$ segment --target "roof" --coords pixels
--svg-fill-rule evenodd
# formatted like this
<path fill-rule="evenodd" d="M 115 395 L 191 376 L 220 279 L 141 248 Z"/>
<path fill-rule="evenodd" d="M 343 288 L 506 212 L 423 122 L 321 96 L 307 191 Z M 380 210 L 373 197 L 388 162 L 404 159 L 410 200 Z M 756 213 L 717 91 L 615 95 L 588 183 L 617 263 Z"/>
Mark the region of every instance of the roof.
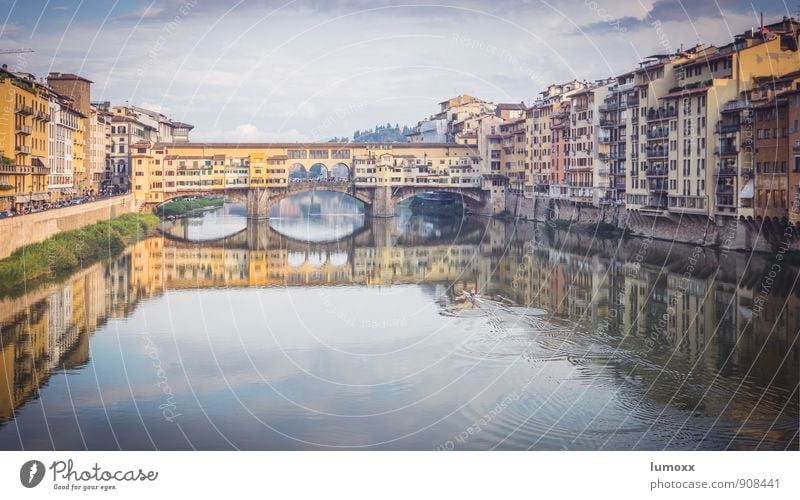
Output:
<path fill-rule="evenodd" d="M 170 122 L 177 128 L 185 128 L 192 129 L 195 127 L 192 125 L 184 122 L 172 121 Z"/>
<path fill-rule="evenodd" d="M 704 87 L 699 87 L 691 89 L 685 89 L 673 92 L 659 98 L 664 99 L 678 97 L 683 97 L 696 94 L 702 93 L 707 91 L 707 90 L 712 87 L 708 86 L 702 86 Z"/>
<path fill-rule="evenodd" d="M 48 74 L 48 81 L 52 79 L 53 80 L 78 80 L 90 83 L 94 83 L 94 82 L 78 75 L 71 73 L 64 73 L 52 72 Z"/>
<path fill-rule="evenodd" d="M 187 142 L 183 143 L 156 143 L 153 147 L 165 147 L 173 150 L 191 148 L 224 148 L 241 149 L 248 148 L 252 149 L 263 148 L 310 149 L 314 148 L 325 149 L 381 149 L 387 146 L 386 150 L 410 148 L 436 148 L 463 149 L 471 149 L 471 146 L 453 143 L 339 143 L 272 143 L 264 142 L 258 143 L 240 142 Z"/>
<path fill-rule="evenodd" d="M 500 103 L 495 107 L 499 110 L 525 110 L 526 108 L 525 104 L 523 103 Z"/>

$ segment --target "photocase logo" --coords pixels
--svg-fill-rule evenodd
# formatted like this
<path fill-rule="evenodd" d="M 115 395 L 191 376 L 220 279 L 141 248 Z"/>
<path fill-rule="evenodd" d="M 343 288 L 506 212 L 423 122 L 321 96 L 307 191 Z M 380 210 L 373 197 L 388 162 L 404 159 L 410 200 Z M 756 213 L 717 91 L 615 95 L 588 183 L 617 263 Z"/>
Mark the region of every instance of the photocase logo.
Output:
<path fill-rule="evenodd" d="M 45 473 L 45 467 L 43 463 L 37 460 L 31 460 L 24 463 L 20 470 L 20 480 L 23 486 L 27 488 L 33 488 L 40 484 L 44 477 Z"/>

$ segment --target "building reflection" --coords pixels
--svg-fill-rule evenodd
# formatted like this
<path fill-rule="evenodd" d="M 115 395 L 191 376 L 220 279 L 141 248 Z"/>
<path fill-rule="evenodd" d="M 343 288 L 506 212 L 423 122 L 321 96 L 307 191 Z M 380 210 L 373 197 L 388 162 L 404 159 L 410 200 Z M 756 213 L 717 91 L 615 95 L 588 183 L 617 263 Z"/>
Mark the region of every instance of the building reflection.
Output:
<path fill-rule="evenodd" d="M 761 438 L 767 428 L 778 443 L 794 430 L 771 428 L 777 413 L 798 411 L 795 388 L 799 371 L 800 293 L 795 285 L 774 288 L 760 307 L 756 307 L 762 281 L 772 262 L 765 258 L 734 254 L 725 255 L 652 241 L 644 248 L 641 241 L 596 240 L 589 235 L 525 225 L 514 226 L 491 221 L 456 222 L 452 227 L 415 217 L 373 222 L 367 230 L 335 242 L 314 244 L 287 239 L 264 223 L 251 222 L 245 229 L 221 239 L 192 242 L 171 231 L 133 244 L 120 258 L 81 271 L 63 283 L 0 301 L 0 422 L 9 421 L 18 407 L 34 396 L 53 372 L 77 368 L 89 362 L 89 336 L 110 319 L 127 317 L 142 298 L 158 296 L 170 290 L 213 288 L 350 285 L 379 286 L 402 283 L 431 284 L 451 297 L 475 286 L 483 294 L 501 296 L 520 305 L 537 307 L 622 351 L 639 354 L 618 359 L 615 368 L 642 379 L 645 386 L 665 386 L 669 390 L 651 391 L 648 395 L 659 403 L 747 422 L 739 432 Z M 694 399 L 687 390 L 676 401 L 675 380 L 663 383 L 666 369 L 689 387 L 718 388 Z M 722 383 L 730 376 L 747 377 L 747 386 L 763 388 L 756 394 Z"/>

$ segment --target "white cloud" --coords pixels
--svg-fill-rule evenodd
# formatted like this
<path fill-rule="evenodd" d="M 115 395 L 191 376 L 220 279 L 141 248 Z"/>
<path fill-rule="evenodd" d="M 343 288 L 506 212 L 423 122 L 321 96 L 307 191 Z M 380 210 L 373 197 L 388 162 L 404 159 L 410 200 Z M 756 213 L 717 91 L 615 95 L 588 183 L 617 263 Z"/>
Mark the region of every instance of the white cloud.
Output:
<path fill-rule="evenodd" d="M 237 142 L 301 142 L 308 141 L 310 138 L 296 129 L 292 129 L 280 131 L 271 131 L 261 130 L 256 126 L 250 123 L 245 123 L 239 125 L 232 129 L 219 131 L 198 131 L 192 135 L 194 141 L 214 141 Z"/>

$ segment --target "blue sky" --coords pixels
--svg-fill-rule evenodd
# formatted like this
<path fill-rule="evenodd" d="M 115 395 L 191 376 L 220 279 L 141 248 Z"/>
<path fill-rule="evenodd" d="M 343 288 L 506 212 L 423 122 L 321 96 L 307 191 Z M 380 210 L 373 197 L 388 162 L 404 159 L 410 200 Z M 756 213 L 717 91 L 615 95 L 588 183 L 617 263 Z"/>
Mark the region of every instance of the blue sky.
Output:
<path fill-rule="evenodd" d="M 767 22 L 795 13 L 796 5 L 775 1 L 567 0 L 531 1 L 510 0 L 424 1 L 425 6 L 385 0 L 306 1 L 236 0 L 0 0 L 0 48 L 31 47 L 36 53 L 2 56 L 11 69 L 45 76 L 49 71 L 76 72 L 94 81 L 93 98 L 156 107 L 176 119 L 196 124 L 193 140 L 319 140 L 388 122 L 410 125 L 435 111 L 439 101 L 464 92 L 495 101 L 531 101 L 546 84 L 575 78 L 598 79 L 632 69 L 642 56 L 697 42 L 724 44 L 735 34 L 758 24 L 758 13 L 763 11 Z"/>

